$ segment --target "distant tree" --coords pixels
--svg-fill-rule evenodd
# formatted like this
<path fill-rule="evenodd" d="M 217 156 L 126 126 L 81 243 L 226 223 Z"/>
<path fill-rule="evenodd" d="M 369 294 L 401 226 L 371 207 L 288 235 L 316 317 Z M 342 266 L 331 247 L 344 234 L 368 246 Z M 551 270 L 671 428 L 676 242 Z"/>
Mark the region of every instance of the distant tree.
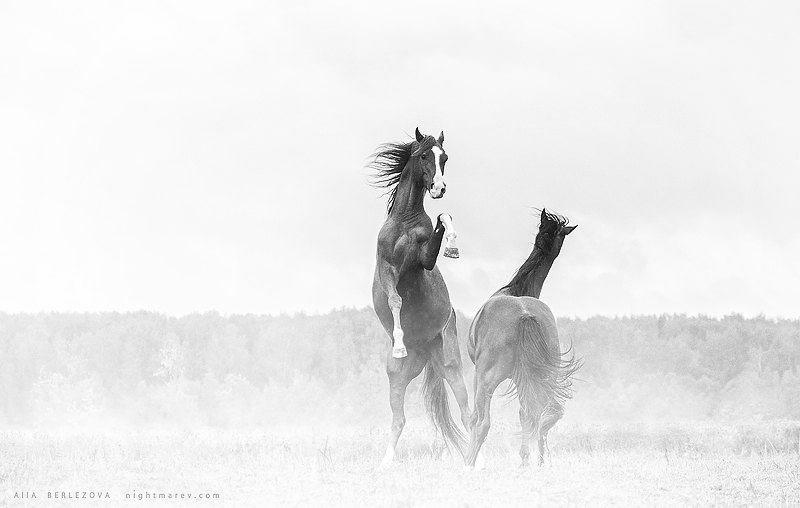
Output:
<path fill-rule="evenodd" d="M 184 376 L 186 368 L 185 366 L 186 362 L 185 353 L 178 336 L 173 332 L 168 332 L 163 339 L 163 344 L 158 353 L 160 366 L 155 373 L 156 376 L 164 378 L 169 382 L 175 382 Z"/>

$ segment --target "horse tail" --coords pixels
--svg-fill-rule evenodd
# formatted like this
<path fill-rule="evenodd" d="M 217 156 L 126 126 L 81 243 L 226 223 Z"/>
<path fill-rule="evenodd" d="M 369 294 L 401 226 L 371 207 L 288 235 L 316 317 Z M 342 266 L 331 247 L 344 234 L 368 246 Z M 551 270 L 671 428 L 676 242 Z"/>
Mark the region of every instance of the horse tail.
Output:
<path fill-rule="evenodd" d="M 425 374 L 423 386 L 423 393 L 428 414 L 435 428 L 443 435 L 448 446 L 453 445 L 460 452 L 464 451 L 466 444 L 466 438 L 453 419 L 450 409 L 448 397 L 443 378 L 438 374 L 430 363 L 428 363 L 425 370 Z"/>
<path fill-rule="evenodd" d="M 517 396 L 530 423 L 537 424 L 539 428 L 531 428 L 535 433 L 544 427 L 545 433 L 563 414 L 564 401 L 572 397 L 572 377 L 581 366 L 582 362 L 573 356 L 565 358 L 572 350 L 571 346 L 566 352 L 561 353 L 557 340 L 551 343 L 543 325 L 535 316 L 525 315 L 519 319 L 517 354 L 512 376 L 513 385 L 510 389 L 511 394 Z"/>

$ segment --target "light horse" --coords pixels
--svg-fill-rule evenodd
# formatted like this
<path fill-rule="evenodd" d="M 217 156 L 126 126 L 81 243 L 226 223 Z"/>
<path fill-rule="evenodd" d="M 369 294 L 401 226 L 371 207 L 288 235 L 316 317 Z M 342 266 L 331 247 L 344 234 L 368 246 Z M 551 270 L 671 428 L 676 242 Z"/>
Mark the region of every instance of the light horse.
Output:
<path fill-rule="evenodd" d="M 374 308 L 391 341 L 388 351 L 386 368 L 390 385 L 390 403 L 393 416 L 389 442 L 380 468 L 388 467 L 394 459 L 396 445 L 405 424 L 404 399 L 407 386 L 426 367 L 423 390 L 429 415 L 448 443 L 454 445 L 463 456 L 466 438 L 452 419 L 443 380 L 447 381 L 456 396 L 465 428 L 470 416 L 467 393 L 462 374 L 462 366 L 457 337 L 456 318 L 446 285 L 436 263 L 443 238 L 454 239 L 455 233 L 450 215 L 439 214 L 435 228 L 423 205 L 425 193 L 437 200 L 445 194 L 444 172 L 447 155 L 443 149 L 444 133 L 437 138 L 422 135 L 416 128 L 416 139 L 407 143 L 393 143 L 382 145 L 374 155 L 374 162 L 370 165 L 377 173 L 373 183 L 389 189 L 387 218 L 378 235 L 376 263 L 372 291 Z"/>
<path fill-rule="evenodd" d="M 502 381 L 511 378 L 513 385 L 509 391 L 519 398 L 523 440 L 520 451 L 523 466 L 528 465 L 530 452 L 528 442 L 531 435 L 538 435 L 539 464 L 543 464 L 547 433 L 564 414 L 564 401 L 571 397 L 571 377 L 581 364 L 573 358 L 566 360 L 560 350 L 556 321 L 549 307 L 539 299 L 544 281 L 566 238 L 577 226 L 568 226 L 567 218 L 542 210 L 540 226 L 532 252 L 509 283 L 498 291 L 481 307 L 471 325 L 468 344 L 469 354 L 476 367 L 474 409 L 470 423 L 471 435 L 465 461 L 467 467 L 474 467 L 481 447 L 490 428 L 490 405 L 493 392 Z"/>

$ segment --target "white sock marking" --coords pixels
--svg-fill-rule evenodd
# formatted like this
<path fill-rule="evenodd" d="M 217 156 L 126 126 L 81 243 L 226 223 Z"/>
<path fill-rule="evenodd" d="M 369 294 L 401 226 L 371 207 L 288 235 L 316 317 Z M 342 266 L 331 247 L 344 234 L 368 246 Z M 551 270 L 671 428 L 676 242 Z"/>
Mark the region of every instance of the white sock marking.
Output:
<path fill-rule="evenodd" d="M 448 243 L 456 239 L 457 235 L 455 229 L 453 225 L 452 218 L 449 214 L 444 213 L 440 215 L 441 222 L 445 229 L 445 237 Z"/>

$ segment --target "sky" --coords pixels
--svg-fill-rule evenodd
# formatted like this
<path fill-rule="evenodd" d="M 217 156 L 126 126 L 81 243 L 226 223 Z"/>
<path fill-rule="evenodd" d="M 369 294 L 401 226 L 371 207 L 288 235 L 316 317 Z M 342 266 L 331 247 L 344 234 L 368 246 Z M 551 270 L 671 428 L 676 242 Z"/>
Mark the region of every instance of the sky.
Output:
<path fill-rule="evenodd" d="M 151 310 L 176 315 L 214 310 L 224 313 L 324 312 L 334 308 L 370 305 L 376 235 L 385 218 L 385 196 L 369 185 L 368 157 L 380 143 L 407 140 L 417 126 L 426 134 L 446 133 L 448 195 L 440 200 L 425 199 L 429 215 L 450 212 L 459 235 L 460 260 L 438 259 L 455 307 L 471 315 L 493 291 L 506 283 L 531 250 L 541 206 L 561 213 L 580 226 L 566 241 L 541 294 L 557 316 L 578 316 L 671 313 L 800 317 L 800 237 L 798 233 L 800 170 L 800 5 L 795 2 L 492 2 L 283 2 L 229 1 L 49 2 L 0 0 L 0 312 Z"/>

